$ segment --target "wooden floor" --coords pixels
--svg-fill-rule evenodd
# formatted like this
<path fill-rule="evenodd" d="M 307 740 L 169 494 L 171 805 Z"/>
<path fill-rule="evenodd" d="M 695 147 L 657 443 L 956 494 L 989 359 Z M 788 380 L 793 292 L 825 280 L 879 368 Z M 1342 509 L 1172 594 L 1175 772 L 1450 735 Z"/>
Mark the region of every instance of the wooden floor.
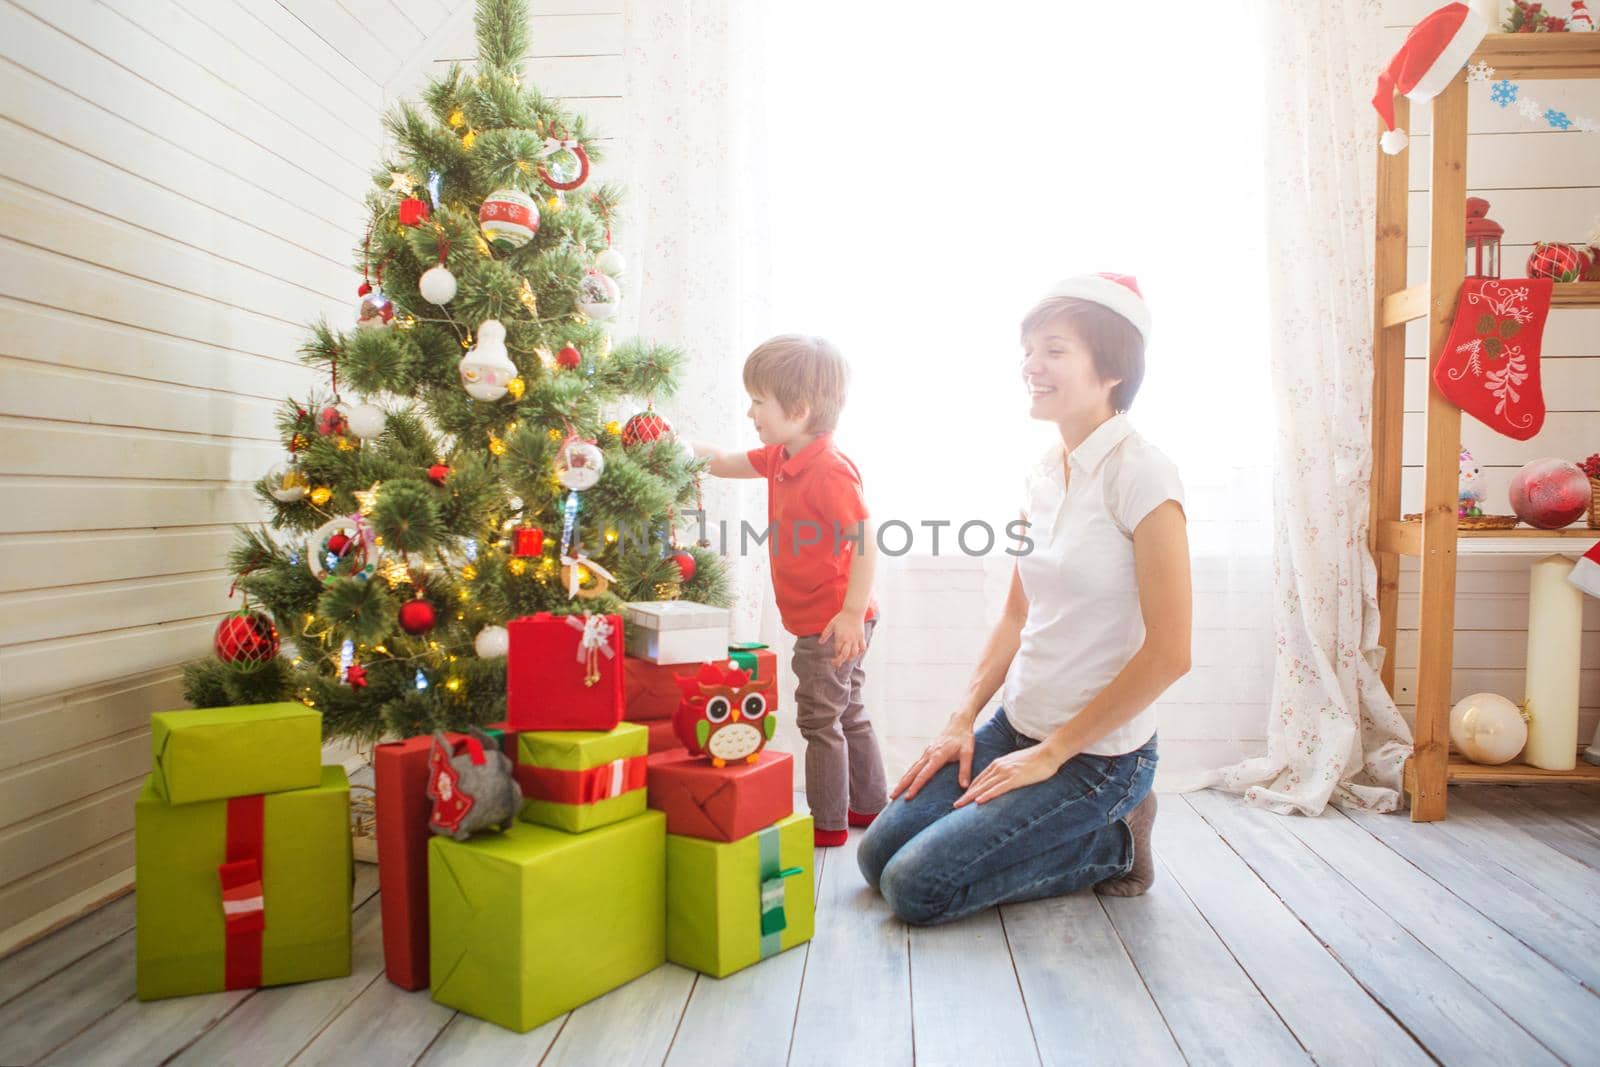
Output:
<path fill-rule="evenodd" d="M 354 972 L 348 979 L 139 1004 L 134 998 L 133 900 L 128 896 L 0 962 L 0 1063 L 364 1064 L 718 1064 L 1361 1063 L 1600 1063 L 1600 795 L 1560 786 L 1452 788 L 1448 822 L 1421 826 L 1402 816 L 1275 817 L 1215 793 L 1163 796 L 1157 826 L 1158 882 L 1145 898 L 1104 900 L 1088 893 L 988 912 L 951 927 L 912 930 L 893 919 L 860 879 L 851 845 L 819 856 L 818 934 L 813 942 L 720 982 L 669 965 L 524 1036 L 434 1005 L 425 993 L 404 993 L 383 979 L 375 869 L 358 867 Z"/>

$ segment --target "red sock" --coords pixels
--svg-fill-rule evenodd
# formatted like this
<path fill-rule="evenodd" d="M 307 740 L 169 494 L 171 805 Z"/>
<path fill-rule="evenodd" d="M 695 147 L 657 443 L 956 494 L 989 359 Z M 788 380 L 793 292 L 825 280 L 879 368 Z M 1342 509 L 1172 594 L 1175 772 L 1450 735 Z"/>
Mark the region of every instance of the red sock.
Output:
<path fill-rule="evenodd" d="M 821 848 L 844 846 L 848 839 L 848 833 L 847 829 L 831 830 L 814 829 L 814 847 Z"/>
<path fill-rule="evenodd" d="M 850 827 L 855 827 L 862 828 L 870 826 L 876 817 L 877 813 L 864 814 L 856 812 L 852 810 L 847 810 L 847 822 Z"/>

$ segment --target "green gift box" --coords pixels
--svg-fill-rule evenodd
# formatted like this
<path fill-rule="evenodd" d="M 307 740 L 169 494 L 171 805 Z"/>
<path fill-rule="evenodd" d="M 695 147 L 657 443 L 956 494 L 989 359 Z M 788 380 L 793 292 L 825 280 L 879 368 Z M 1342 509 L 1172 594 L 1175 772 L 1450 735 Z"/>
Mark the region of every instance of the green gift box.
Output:
<path fill-rule="evenodd" d="M 730 843 L 679 835 L 667 836 L 667 958 L 676 963 L 719 978 L 811 939 L 814 928 L 814 864 L 813 823 L 810 816 L 794 814 L 768 828 Z"/>
<path fill-rule="evenodd" d="M 232 797 L 318 787 L 323 778 L 321 714 L 299 703 L 282 703 L 155 713 L 151 718 L 154 787 L 158 798 L 175 805 Z"/>
<path fill-rule="evenodd" d="M 153 773 L 135 803 L 137 995 L 141 1000 L 344 976 L 351 972 L 352 868 L 348 782 L 341 766 L 320 767 L 320 784 L 313 788 L 170 806 L 160 798 Z"/>
<path fill-rule="evenodd" d="M 646 768 L 649 732 L 645 725 L 623 722 L 611 731 L 532 731 L 519 733 L 516 774 L 526 800 L 519 816 L 525 821 L 577 833 L 637 816 L 646 809 Z"/>
<path fill-rule="evenodd" d="M 579 835 L 519 822 L 506 833 L 459 842 L 436 835 L 429 844 L 430 965 L 433 1000 L 515 1031 L 527 1031 L 658 967 L 665 960 L 665 816 L 649 812 Z"/>

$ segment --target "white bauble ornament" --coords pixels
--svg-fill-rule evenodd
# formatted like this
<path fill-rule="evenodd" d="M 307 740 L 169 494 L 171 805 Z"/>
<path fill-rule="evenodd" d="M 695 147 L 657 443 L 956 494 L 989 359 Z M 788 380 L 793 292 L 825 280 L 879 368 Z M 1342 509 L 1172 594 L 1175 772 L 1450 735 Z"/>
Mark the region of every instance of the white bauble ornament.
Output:
<path fill-rule="evenodd" d="M 270 493 L 278 502 L 289 503 L 296 502 L 305 497 L 309 489 L 309 484 L 304 474 L 295 465 L 284 463 L 272 468 L 266 478 Z"/>
<path fill-rule="evenodd" d="M 609 319 L 616 314 L 621 295 L 617 282 L 600 270 L 592 270 L 586 273 L 581 283 L 576 305 L 590 320 L 601 321 Z"/>
<path fill-rule="evenodd" d="M 437 265 L 422 274 L 419 280 L 419 293 L 426 302 L 441 306 L 448 303 L 457 294 L 457 282 L 453 274 L 444 265 Z"/>
<path fill-rule="evenodd" d="M 479 631 L 474 640 L 474 648 L 478 658 L 487 659 L 507 656 L 509 649 L 509 635 L 505 626 L 491 625 Z"/>
<path fill-rule="evenodd" d="M 361 440 L 374 440 L 383 433 L 386 422 L 386 411 L 372 404 L 361 403 L 348 406 L 343 409 L 348 431 Z"/>
<path fill-rule="evenodd" d="M 590 489 L 599 481 L 605 465 L 604 454 L 595 444 L 579 439 L 573 439 L 564 446 L 558 455 L 555 466 L 558 480 L 565 488 L 578 491 Z"/>
<path fill-rule="evenodd" d="M 483 203 L 479 211 L 480 230 L 492 244 L 507 249 L 515 249 L 526 245 L 539 230 L 540 218 L 537 204 L 528 194 L 516 189 L 505 188 L 494 191 Z"/>
<path fill-rule="evenodd" d="M 607 248 L 596 257 L 596 266 L 607 275 L 614 278 L 624 273 L 627 265 L 625 256 L 614 248 Z"/>
<path fill-rule="evenodd" d="M 1451 709 L 1449 730 L 1451 741 L 1462 755 L 1474 762 L 1484 764 L 1503 764 L 1515 758 L 1525 746 L 1528 736 L 1527 722 L 1520 707 L 1505 697 L 1491 693 L 1477 693 L 1465 697 Z"/>
<path fill-rule="evenodd" d="M 499 321 L 491 319 L 481 323 L 478 330 L 476 347 L 468 351 L 458 364 L 458 371 L 462 385 L 475 400 L 494 401 L 505 395 L 512 379 L 517 376 L 517 369 L 510 359 L 505 346 L 506 330 Z"/>

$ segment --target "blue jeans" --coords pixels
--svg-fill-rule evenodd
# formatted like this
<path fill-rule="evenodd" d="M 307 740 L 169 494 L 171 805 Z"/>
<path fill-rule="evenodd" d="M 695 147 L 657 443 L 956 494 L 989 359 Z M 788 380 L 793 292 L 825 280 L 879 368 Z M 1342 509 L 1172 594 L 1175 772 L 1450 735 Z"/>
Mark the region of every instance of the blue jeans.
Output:
<path fill-rule="evenodd" d="M 958 765 L 949 763 L 934 774 L 912 800 L 897 797 L 878 816 L 858 844 L 858 863 L 866 880 L 906 923 L 932 925 L 954 921 L 995 905 L 1067 894 L 1128 873 L 1133 863 L 1133 838 L 1122 818 L 1150 793 L 1157 762 L 1157 742 L 1153 736 L 1141 749 L 1117 756 L 1080 755 L 1066 762 L 1052 778 L 1013 791 L 981 804 L 951 807 L 965 791 L 957 782 Z M 972 780 L 994 759 L 1038 743 L 1014 730 L 1001 709 L 975 733 Z"/>

